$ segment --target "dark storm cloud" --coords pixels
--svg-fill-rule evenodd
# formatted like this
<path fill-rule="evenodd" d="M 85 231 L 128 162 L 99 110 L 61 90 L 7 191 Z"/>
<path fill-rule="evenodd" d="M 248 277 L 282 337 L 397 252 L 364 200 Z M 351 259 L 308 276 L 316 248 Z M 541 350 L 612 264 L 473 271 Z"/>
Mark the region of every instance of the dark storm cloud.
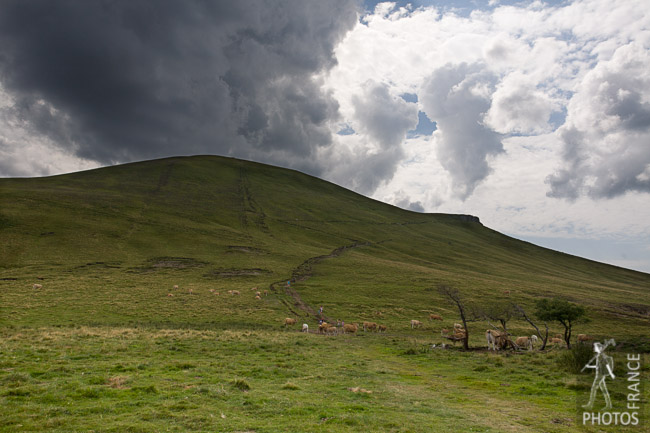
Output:
<path fill-rule="evenodd" d="M 333 48 L 357 20 L 357 6 L 354 0 L 320 1 L 74 1 L 18 1 L 3 1 L 0 25 L 0 70 L 2 85 L 15 102 L 10 112 L 37 132 L 46 135 L 63 148 L 81 157 L 108 163 L 178 154 L 205 153 L 228 154 L 307 167 L 313 172 L 320 169 L 310 158 L 316 148 L 331 143 L 331 135 L 327 122 L 338 117 L 338 105 L 313 75 L 334 65 Z"/>
<path fill-rule="evenodd" d="M 491 171 L 487 158 L 503 152 L 502 136 L 483 124 L 483 119 L 491 104 L 491 96 L 494 90 L 495 77 L 483 71 L 480 65 L 459 64 L 446 66 L 434 71 L 425 83 L 421 100 L 426 114 L 437 126 L 436 136 L 438 141 L 437 154 L 439 161 L 451 176 L 454 194 L 463 200 L 470 196 L 478 184 L 489 175 Z"/>

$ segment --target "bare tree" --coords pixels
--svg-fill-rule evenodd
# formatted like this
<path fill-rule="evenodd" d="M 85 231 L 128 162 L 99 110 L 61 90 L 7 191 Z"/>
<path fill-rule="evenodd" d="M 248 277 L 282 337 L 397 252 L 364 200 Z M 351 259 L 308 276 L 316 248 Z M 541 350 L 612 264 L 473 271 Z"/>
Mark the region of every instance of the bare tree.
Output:
<path fill-rule="evenodd" d="M 502 301 L 500 302 L 495 302 L 491 303 L 486 306 L 481 308 L 477 315 L 484 318 L 489 322 L 490 320 L 498 322 L 501 326 L 504 332 L 508 335 L 507 322 L 515 316 L 516 311 L 513 305 L 508 301 Z"/>
<path fill-rule="evenodd" d="M 468 321 L 474 321 L 469 315 L 469 311 L 458 290 L 452 287 L 445 285 L 438 285 L 438 292 L 457 306 L 462 322 L 463 326 L 465 330 L 465 334 L 463 340 L 463 348 L 468 351 L 469 347 L 468 342 L 469 338 L 469 334 L 467 324 Z"/>
<path fill-rule="evenodd" d="M 532 326 L 534 327 L 538 335 L 543 342 L 542 346 L 539 350 L 544 350 L 547 344 L 548 338 L 548 325 L 546 321 L 544 321 L 545 331 L 544 337 L 538 327 L 526 313 L 524 309 L 520 306 L 514 303 L 513 305 L 518 314 Z"/>

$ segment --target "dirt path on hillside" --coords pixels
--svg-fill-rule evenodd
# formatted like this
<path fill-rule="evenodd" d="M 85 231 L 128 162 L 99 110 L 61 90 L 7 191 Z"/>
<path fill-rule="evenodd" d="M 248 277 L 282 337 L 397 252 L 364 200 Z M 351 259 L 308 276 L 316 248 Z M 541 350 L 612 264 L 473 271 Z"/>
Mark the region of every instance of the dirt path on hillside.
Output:
<path fill-rule="evenodd" d="M 294 301 L 292 306 L 288 301 L 283 301 L 290 311 L 297 316 L 301 315 L 295 310 L 300 310 L 310 316 L 317 320 L 321 318 L 328 322 L 333 323 L 333 320 L 324 314 L 320 315 L 314 309 L 301 299 L 300 295 L 293 286 L 285 284 L 288 280 L 293 284 L 305 281 L 313 275 L 313 266 L 321 262 L 326 259 L 335 258 L 347 251 L 356 248 L 373 245 L 373 242 L 355 243 L 339 247 L 335 249 L 329 254 L 313 257 L 306 260 L 292 271 L 291 279 L 269 284 L 272 291 L 278 292 L 279 288 L 283 288 L 286 294 L 290 296 Z"/>
<path fill-rule="evenodd" d="M 255 199 L 250 190 L 250 182 L 246 170 L 241 167 L 239 171 L 238 187 L 238 191 L 241 198 L 240 220 L 240 224 L 243 229 L 247 230 L 249 226 L 254 226 L 266 234 L 270 234 L 270 231 L 266 223 L 266 215 L 263 209 Z"/>

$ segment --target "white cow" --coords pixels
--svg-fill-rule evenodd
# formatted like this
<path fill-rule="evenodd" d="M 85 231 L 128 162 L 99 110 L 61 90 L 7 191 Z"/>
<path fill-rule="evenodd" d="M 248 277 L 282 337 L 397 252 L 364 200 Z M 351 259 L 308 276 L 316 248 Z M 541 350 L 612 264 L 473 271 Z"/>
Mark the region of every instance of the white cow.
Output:
<path fill-rule="evenodd" d="M 488 350 L 492 349 L 492 350 L 496 351 L 497 349 L 496 342 L 497 338 L 500 334 L 499 332 L 494 330 L 488 329 L 485 334 L 488 345 Z"/>

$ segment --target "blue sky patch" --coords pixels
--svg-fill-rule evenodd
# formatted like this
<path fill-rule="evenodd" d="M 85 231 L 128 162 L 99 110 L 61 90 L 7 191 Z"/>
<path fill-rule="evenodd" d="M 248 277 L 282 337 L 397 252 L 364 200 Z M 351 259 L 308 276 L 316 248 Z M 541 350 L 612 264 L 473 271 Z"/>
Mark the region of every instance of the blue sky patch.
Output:
<path fill-rule="evenodd" d="M 405 93 L 399 96 L 405 101 L 411 103 L 416 103 L 418 102 L 418 98 L 417 94 L 413 93 Z"/>
<path fill-rule="evenodd" d="M 431 135 L 437 128 L 436 122 L 432 122 L 424 112 L 420 111 L 418 113 L 418 124 L 415 130 L 408 131 L 407 136 L 408 138 L 412 138 L 416 136 L 425 135 Z"/>
<path fill-rule="evenodd" d="M 336 133 L 339 135 L 352 135 L 356 133 L 356 132 L 351 126 L 346 124 L 344 128 L 343 128 Z"/>

